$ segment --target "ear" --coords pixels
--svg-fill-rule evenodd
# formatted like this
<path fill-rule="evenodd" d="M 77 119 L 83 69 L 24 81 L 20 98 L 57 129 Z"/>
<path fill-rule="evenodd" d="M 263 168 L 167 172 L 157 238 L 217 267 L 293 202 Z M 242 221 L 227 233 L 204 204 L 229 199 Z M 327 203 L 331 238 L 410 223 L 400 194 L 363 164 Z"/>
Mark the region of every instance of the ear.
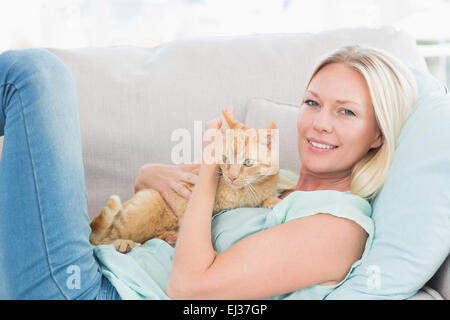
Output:
<path fill-rule="evenodd" d="M 241 123 L 231 118 L 226 111 L 222 109 L 222 114 L 230 129 L 240 129 L 245 130 L 249 129 L 248 127 Z"/>
<path fill-rule="evenodd" d="M 271 146 L 272 138 L 272 129 L 277 129 L 277 127 L 275 123 L 271 121 L 265 128 L 267 131 L 267 146 L 270 151 L 272 146 L 272 144 Z M 274 132 L 273 134 L 275 134 Z"/>
<path fill-rule="evenodd" d="M 370 147 L 370 149 L 376 149 L 382 146 L 382 145 L 384 141 L 383 135 L 382 134 L 379 130 L 376 138 L 372 143 Z"/>
<path fill-rule="evenodd" d="M 277 126 L 276 125 L 272 120 L 265 128 L 269 130 L 273 129 L 277 129 Z"/>

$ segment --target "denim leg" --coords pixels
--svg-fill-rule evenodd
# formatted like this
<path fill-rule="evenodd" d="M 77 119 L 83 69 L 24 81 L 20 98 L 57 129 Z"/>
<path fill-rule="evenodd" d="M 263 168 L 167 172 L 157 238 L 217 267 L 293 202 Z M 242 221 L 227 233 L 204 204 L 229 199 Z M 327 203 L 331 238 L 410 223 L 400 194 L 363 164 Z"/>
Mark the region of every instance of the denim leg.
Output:
<path fill-rule="evenodd" d="M 59 58 L 44 49 L 8 50 L 0 55 L 0 136 L 4 134 L 4 141 L 0 166 L 0 299 L 95 299 L 100 291 L 102 275 L 89 240 L 90 231 L 85 183 L 77 99 L 74 81 L 69 70 Z"/>

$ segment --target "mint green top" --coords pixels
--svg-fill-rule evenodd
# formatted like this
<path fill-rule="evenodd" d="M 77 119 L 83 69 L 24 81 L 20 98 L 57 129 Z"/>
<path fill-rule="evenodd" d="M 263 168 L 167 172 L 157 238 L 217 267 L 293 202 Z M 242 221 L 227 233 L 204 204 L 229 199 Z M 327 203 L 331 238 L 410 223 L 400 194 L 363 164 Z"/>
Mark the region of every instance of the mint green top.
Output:
<path fill-rule="evenodd" d="M 326 213 L 353 220 L 366 230 L 369 235 L 362 258 L 354 263 L 343 281 L 338 284 L 329 286 L 315 285 L 292 292 L 268 298 L 269 299 L 323 299 L 334 289 L 349 277 L 355 267 L 359 265 L 368 253 L 373 239 L 374 227 L 371 217 L 372 210 L 370 204 L 364 199 L 350 193 L 331 190 L 321 190 L 319 191 L 294 191 L 275 206 L 272 210 L 264 208 L 242 208 L 222 211 L 212 217 L 212 242 L 215 249 L 219 253 L 229 248 L 242 239 L 252 234 L 295 219 L 320 213 Z M 162 240 L 153 239 L 148 241 L 140 247 L 135 247 L 127 254 L 118 253 L 112 244 L 95 247 L 95 254 L 101 265 L 102 272 L 111 282 L 123 299 L 171 299 L 164 293 L 170 272 L 174 248 Z"/>

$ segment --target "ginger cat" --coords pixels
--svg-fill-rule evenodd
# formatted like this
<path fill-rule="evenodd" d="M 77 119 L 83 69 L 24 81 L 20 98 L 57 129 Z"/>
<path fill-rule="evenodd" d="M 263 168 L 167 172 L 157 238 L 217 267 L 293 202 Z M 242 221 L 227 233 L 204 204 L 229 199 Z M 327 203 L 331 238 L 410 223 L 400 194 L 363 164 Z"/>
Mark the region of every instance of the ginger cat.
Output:
<path fill-rule="evenodd" d="M 279 179 L 279 172 L 278 157 L 269 159 L 266 155 L 271 154 L 271 129 L 276 129 L 276 125 L 271 121 L 267 127 L 267 134 L 263 137 L 259 136 L 256 129 L 249 128 L 243 124 L 230 118 L 224 110 L 221 111 L 230 129 L 223 138 L 223 147 L 222 161 L 219 165 L 221 173 L 218 183 L 212 215 L 224 209 L 232 209 L 240 207 L 256 207 L 273 208 L 280 200 L 277 196 L 277 186 Z M 188 200 L 175 193 L 173 194 L 176 210 L 180 212 L 180 216 L 176 216 L 159 193 L 152 189 L 143 189 L 133 195 L 131 199 L 122 204 L 120 198 L 116 195 L 112 195 L 106 205 L 96 217 L 91 220 L 90 225 L 92 232 L 90 236 L 90 242 L 94 245 L 114 243 L 116 250 L 123 253 L 129 252 L 133 247 L 153 238 L 162 239 L 172 245 L 176 243 L 177 232 L 187 206 Z M 229 133 L 238 139 L 241 143 L 226 138 Z M 195 185 L 184 183 L 185 187 L 192 191 Z M 199 169 L 195 169 L 191 172 L 198 175 Z M 248 158 L 256 155 L 256 159 Z M 231 163 L 230 159 L 236 159 Z"/>

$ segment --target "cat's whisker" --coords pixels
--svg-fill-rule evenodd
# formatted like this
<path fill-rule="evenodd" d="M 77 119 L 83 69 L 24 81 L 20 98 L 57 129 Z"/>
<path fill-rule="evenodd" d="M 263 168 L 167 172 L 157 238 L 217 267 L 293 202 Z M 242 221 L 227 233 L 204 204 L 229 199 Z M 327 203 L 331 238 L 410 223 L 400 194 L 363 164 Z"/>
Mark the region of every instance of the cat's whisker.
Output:
<path fill-rule="evenodd" d="M 257 192 L 255 187 L 254 187 L 252 183 L 249 184 L 255 195 L 256 196 L 257 196 Z"/>
<path fill-rule="evenodd" d="M 254 197 L 254 195 L 251 189 L 247 183 L 245 186 L 246 191 L 253 197 Z"/>
<path fill-rule="evenodd" d="M 255 201 L 256 199 L 256 195 L 255 195 L 253 190 L 251 189 L 253 188 L 249 188 L 250 194 Z"/>
<path fill-rule="evenodd" d="M 258 200 L 257 193 L 254 187 L 251 183 L 247 183 L 249 184 L 246 184 L 247 189 L 251 192 L 250 193 L 255 200 L 256 201 Z"/>
<path fill-rule="evenodd" d="M 251 188 L 253 191 L 255 201 L 258 201 L 259 198 L 256 190 L 252 184 Z"/>

